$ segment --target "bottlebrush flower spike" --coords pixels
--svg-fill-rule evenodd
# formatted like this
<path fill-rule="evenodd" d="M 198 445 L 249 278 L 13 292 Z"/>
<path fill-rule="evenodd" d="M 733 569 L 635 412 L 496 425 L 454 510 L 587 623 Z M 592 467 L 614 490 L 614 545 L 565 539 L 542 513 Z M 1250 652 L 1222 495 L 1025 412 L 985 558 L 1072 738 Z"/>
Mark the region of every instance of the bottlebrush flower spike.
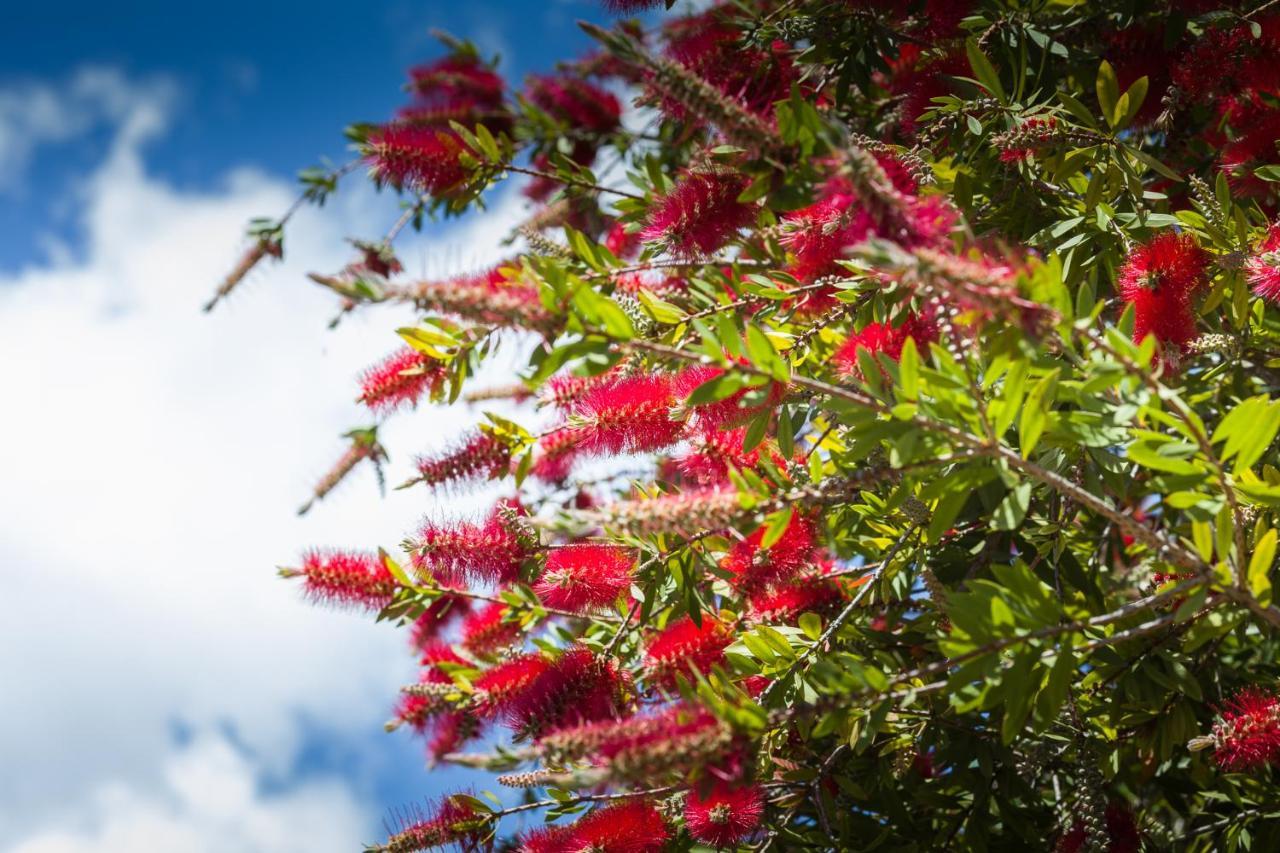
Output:
<path fill-rule="evenodd" d="M 753 220 L 755 213 L 753 206 L 736 201 L 748 184 L 746 176 L 719 170 L 687 171 L 668 194 L 656 200 L 650 211 L 647 227 L 640 234 L 645 242 L 659 243 L 667 252 L 679 257 L 695 258 L 711 254 L 723 246 L 741 229 Z"/>
<path fill-rule="evenodd" d="M 1106 848 L 1096 848 L 1089 845 L 1089 834 L 1084 822 L 1078 822 L 1066 833 L 1061 837 L 1056 848 L 1056 853 L 1078 853 L 1087 849 L 1103 849 L 1107 853 L 1138 853 L 1142 846 L 1142 835 L 1135 821 L 1132 811 L 1121 805 L 1113 803 L 1107 805 L 1104 814 Z"/>
<path fill-rule="evenodd" d="M 365 156 L 371 166 L 374 179 L 398 187 L 408 188 L 437 197 L 443 196 L 463 182 L 468 175 L 459 158 L 465 149 L 454 133 L 429 127 L 392 124 L 374 131 L 369 135 L 365 148 Z"/>
<path fill-rule="evenodd" d="M 680 473 L 690 481 L 703 485 L 728 484 L 729 468 L 756 470 L 762 458 L 767 457 L 780 469 L 785 466 L 786 461 L 771 442 L 763 442 L 747 452 L 743 450 L 746 431 L 745 427 L 727 430 L 706 425 L 690 439 L 693 449 L 678 459 Z"/>
<path fill-rule="evenodd" d="M 257 237 L 254 242 L 242 255 L 234 267 L 223 279 L 212 298 L 202 307 L 206 313 L 212 311 L 217 304 L 231 293 L 263 259 L 269 257 L 280 260 L 283 254 L 283 243 L 279 233 L 274 233 Z"/>
<path fill-rule="evenodd" d="M 543 482 L 551 484 L 560 484 L 568 479 L 581 449 L 578 431 L 567 423 L 542 435 L 538 442 L 539 453 L 530 470 L 531 474 Z"/>
<path fill-rule="evenodd" d="M 764 793 L 757 785 L 733 786 L 718 782 L 706 792 L 690 791 L 686 798 L 684 813 L 686 828 L 695 840 L 719 848 L 731 847 L 743 841 L 758 829 L 764 810 Z"/>
<path fill-rule="evenodd" d="M 684 616 L 667 626 L 647 647 L 644 665 L 645 679 L 651 685 L 669 690 L 676 688 L 678 675 L 691 680 L 691 670 L 704 674 L 724 661 L 724 651 L 733 641 L 732 634 L 726 625 L 708 614 L 703 614 L 700 626 L 688 616 Z"/>
<path fill-rule="evenodd" d="M 624 260 L 633 259 L 638 253 L 641 246 L 641 239 L 638 232 L 628 230 L 624 222 L 615 222 L 607 233 L 604 244 L 617 258 Z"/>
<path fill-rule="evenodd" d="M 796 512 L 792 517 L 779 539 L 767 548 L 760 547 L 767 529 L 761 526 L 744 540 L 736 543 L 721 562 L 721 567 L 734 575 L 733 585 L 747 595 L 755 594 L 769 587 L 789 580 L 812 560 L 815 548 L 813 520 Z"/>
<path fill-rule="evenodd" d="M 345 452 L 316 485 L 311 496 L 298 510 L 298 515 L 305 515 L 315 503 L 321 501 L 331 493 L 361 461 L 368 460 L 374 464 L 380 486 L 383 482 L 381 464 L 386 458 L 386 453 L 378 440 L 376 427 L 365 429 L 358 429 L 348 432 L 345 437 L 350 438 L 350 444 Z"/>
<path fill-rule="evenodd" d="M 461 628 L 462 634 L 461 645 L 469 652 L 478 656 L 490 655 L 512 644 L 521 636 L 523 629 L 519 621 L 508 618 L 513 612 L 508 605 L 496 602 L 486 602 L 474 610 L 464 618 Z"/>
<path fill-rule="evenodd" d="M 377 364 L 367 369 L 361 378 L 361 393 L 357 399 L 377 414 L 387 415 L 405 405 L 415 406 L 423 395 L 434 396 L 439 393 L 447 376 L 447 370 L 444 364 L 426 354 L 405 346 Z"/>
<path fill-rule="evenodd" d="M 663 533 L 690 535 L 709 529 L 722 529 L 743 513 L 736 491 L 725 489 L 708 488 L 613 503 L 599 508 L 577 512 L 575 517 L 581 522 L 590 526 L 610 526 L 640 535 Z"/>
<path fill-rule="evenodd" d="M 738 391 L 720 400 L 691 407 L 700 426 L 706 429 L 717 429 L 726 430 L 739 425 L 780 404 L 786 397 L 787 387 L 785 383 L 770 381 L 764 385 L 764 399 L 747 405 L 743 404 L 748 395 L 760 389 Z M 701 385 L 724 374 L 725 368 L 706 365 L 698 365 L 679 372 L 672 380 L 674 396 L 684 402 Z"/>
<path fill-rule="evenodd" d="M 673 419 L 672 408 L 675 402 L 671 377 L 664 374 L 636 374 L 595 386 L 585 392 L 575 407 L 571 420 L 573 431 L 584 452 L 608 455 L 657 450 L 677 442 L 684 428 L 683 422 Z"/>
<path fill-rule="evenodd" d="M 427 105 L 452 104 L 460 101 L 483 104 L 492 109 L 502 106 L 505 85 L 503 79 L 476 56 L 465 54 L 454 54 L 432 62 L 414 67 L 409 72 L 411 89 L 415 94 L 419 103 Z"/>
<path fill-rule="evenodd" d="M 558 374 L 550 378 L 543 387 L 540 397 L 540 404 L 553 406 L 563 411 L 571 411 L 587 392 L 599 387 L 613 383 L 624 375 L 616 366 L 605 373 L 593 376 L 584 376 L 566 373 Z"/>
<path fill-rule="evenodd" d="M 603 0 L 603 7 L 611 12 L 619 14 L 629 14 L 659 7 L 664 4 L 664 0 Z"/>
<path fill-rule="evenodd" d="M 536 739 L 556 729 L 587 722 L 618 717 L 622 714 L 630 689 L 629 680 L 611 659 L 597 656 L 586 647 L 576 646 L 567 650 L 523 690 L 513 695 L 506 709 L 509 724 L 520 736 Z"/>
<path fill-rule="evenodd" d="M 468 798 L 452 795 L 444 798 L 438 805 L 428 809 L 413 808 L 399 817 L 400 829 L 383 845 L 373 849 L 379 853 L 413 853 L 454 844 L 464 849 L 478 849 L 489 817 L 473 808 Z"/>
<path fill-rule="evenodd" d="M 863 349 L 873 355 L 883 353 L 895 361 L 900 360 L 902 349 L 908 339 L 914 340 L 918 351 L 926 351 L 928 344 L 938 341 L 938 329 L 934 320 L 927 315 L 911 313 L 899 324 L 871 322 L 862 329 L 850 335 L 832 357 L 832 362 L 840 373 L 847 376 L 859 375 L 861 371 L 857 356 L 858 349 Z"/>
<path fill-rule="evenodd" d="M 630 586 L 636 562 L 633 556 L 625 549 L 616 546 L 593 544 L 578 544 L 552 550 L 547 559 L 545 569 L 534 588 L 540 600 L 548 606 L 577 613 L 585 613 L 610 607 Z"/>
<path fill-rule="evenodd" d="M 547 330 L 558 321 L 543 306 L 536 286 L 525 283 L 508 267 L 500 265 L 488 271 L 475 275 L 460 276 L 441 282 L 419 282 L 405 294 L 421 308 L 428 308 L 451 314 L 480 323 L 507 328 L 534 330 Z"/>
<path fill-rule="evenodd" d="M 1280 304 L 1280 222 L 1269 226 L 1267 234 L 1256 255 L 1249 259 L 1246 264 L 1246 273 L 1254 294 L 1273 304 Z"/>
<path fill-rule="evenodd" d="M 753 596 L 749 599 L 748 619 L 752 621 L 777 624 L 792 624 L 805 612 L 812 612 L 820 615 L 829 613 L 837 607 L 845 597 L 841 589 L 834 581 L 819 577 L 806 577 L 794 583 L 776 587 Z"/>
<path fill-rule="evenodd" d="M 280 569 L 284 577 L 303 577 L 306 597 L 315 602 L 377 611 L 388 605 L 400 586 L 377 554 L 365 552 L 332 550 L 313 550 L 305 553 L 300 569 Z"/>
<path fill-rule="evenodd" d="M 469 711 L 448 711 L 434 716 L 426 730 L 428 739 L 427 752 L 432 764 L 439 762 L 447 755 L 457 751 L 465 744 L 479 735 L 482 729 L 480 721 Z"/>
<path fill-rule="evenodd" d="M 455 595 L 445 594 L 432 601 L 415 621 L 411 629 L 411 647 L 424 652 L 453 621 L 469 612 L 473 600 Z"/>
<path fill-rule="evenodd" d="M 1255 688 L 1247 688 L 1238 692 L 1229 702 L 1207 737 L 1194 739 L 1189 746 L 1194 750 L 1212 746 L 1217 764 L 1228 772 L 1243 772 L 1258 769 L 1267 765 L 1280 763 L 1280 698 L 1274 693 Z"/>
<path fill-rule="evenodd" d="M 670 839 L 671 834 L 661 815 L 653 805 L 638 799 L 624 801 L 592 812 L 571 825 L 545 828 L 531 833 L 523 840 L 519 849 L 523 853 L 576 853 L 588 851 L 592 853 L 660 853 Z"/>
<path fill-rule="evenodd" d="M 589 761 L 606 769 L 610 779 L 625 781 L 641 781 L 651 784 L 654 780 L 670 776 L 685 776 L 695 769 L 732 762 L 729 756 L 742 746 L 728 726 L 702 707 L 676 703 L 647 714 L 626 719 L 591 723 L 559 730 L 544 737 L 540 744 L 546 754 L 557 761 Z"/>
<path fill-rule="evenodd" d="M 596 134 L 607 134 L 617 129 L 621 118 L 621 105 L 614 95 L 584 80 L 567 76 L 540 76 L 531 78 L 526 91 L 529 100 L 554 118 L 577 130 L 583 130 Z"/>
<path fill-rule="evenodd" d="M 486 670 L 472 682 L 476 690 L 477 708 L 481 715 L 492 718 L 501 714 L 542 675 L 550 668 L 550 661 L 542 654 L 519 654 Z"/>
<path fill-rule="evenodd" d="M 434 574 L 450 584 L 468 580 L 504 584 L 517 580 L 521 564 L 532 552 L 532 545 L 504 514 L 504 505 L 500 504 L 483 523 L 462 522 L 446 523 L 426 522 L 420 530 L 417 539 L 408 543 L 413 563 L 419 574 L 429 578 Z"/>
<path fill-rule="evenodd" d="M 1134 339 L 1141 342 L 1147 335 L 1154 335 L 1162 344 L 1185 348 L 1196 336 L 1196 320 L 1192 305 L 1192 297 L 1206 282 L 1207 253 L 1199 247 L 1191 235 L 1166 232 L 1132 251 L 1118 275 L 1118 288 L 1123 299 L 1134 305 L 1135 313 Z"/>
<path fill-rule="evenodd" d="M 403 693 L 395 709 L 394 725 L 407 724 L 422 734 L 433 715 L 447 708 L 439 696 L 429 692 Z M 439 663 L 467 664 L 449 646 L 441 643 L 432 643 L 423 652 L 423 668 L 417 684 L 442 688 L 452 688 L 453 679 L 439 667 Z"/>
<path fill-rule="evenodd" d="M 420 456 L 415 463 L 420 475 L 409 483 L 423 483 L 433 486 L 471 481 L 500 479 L 510 473 L 511 463 L 511 449 L 509 445 L 487 431 L 481 430 L 465 438 L 455 449 L 433 456 Z"/>

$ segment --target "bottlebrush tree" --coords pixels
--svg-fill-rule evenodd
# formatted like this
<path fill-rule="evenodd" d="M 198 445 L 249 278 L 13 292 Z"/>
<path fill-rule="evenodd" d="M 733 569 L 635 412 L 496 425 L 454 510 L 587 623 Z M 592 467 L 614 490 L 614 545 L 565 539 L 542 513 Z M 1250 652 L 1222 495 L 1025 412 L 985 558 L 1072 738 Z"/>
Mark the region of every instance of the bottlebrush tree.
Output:
<path fill-rule="evenodd" d="M 504 498 L 476 518 L 428 520 L 395 551 L 386 543 L 314 543 L 285 570 L 317 602 L 363 609 L 405 629 L 422 671 L 387 707 L 424 738 L 431 762 L 486 768 L 520 795 L 472 790 L 403 811 L 374 850 L 401 853 L 445 845 L 534 851 L 1051 849 L 1077 851 L 1280 849 L 1280 625 L 1272 578 L 1280 508 L 1280 223 L 1280 8 L 1198 0 L 1116 4 L 1019 0 L 744 0 L 690 10 L 642 0 L 610 0 L 612 11 L 645 17 L 587 30 L 599 47 L 513 89 L 469 44 L 446 39 L 447 54 L 411 71 L 409 103 L 390 121 L 350 129 L 357 157 L 343 168 L 305 172 L 301 203 L 322 203 L 346 176 L 362 171 L 405 211 L 388 235 L 360 242 L 349 267 L 311 275 L 350 310 L 397 305 L 403 326 L 352 393 L 371 413 L 308 507 L 363 463 L 386 463 L 375 424 L 429 403 L 514 399 L 526 416 L 477 415 L 477 427 L 402 472 L 429 511 L 446 491 L 498 482 Z M 507 180 L 528 196 L 528 217 L 494 266 L 442 281 L 410 280 L 394 255 L 404 228 L 470 211 Z M 215 296 L 224 299 L 258 261 L 283 255 L 286 217 L 253 223 L 250 248 Z M 515 386 L 476 385 L 486 363 L 531 351 Z"/>

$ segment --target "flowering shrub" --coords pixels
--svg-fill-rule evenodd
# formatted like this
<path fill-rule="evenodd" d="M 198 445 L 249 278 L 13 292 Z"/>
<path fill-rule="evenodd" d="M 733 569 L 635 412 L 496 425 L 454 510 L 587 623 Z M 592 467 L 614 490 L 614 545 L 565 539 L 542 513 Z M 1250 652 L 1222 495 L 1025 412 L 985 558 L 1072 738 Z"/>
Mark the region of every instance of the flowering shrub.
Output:
<path fill-rule="evenodd" d="M 432 761 L 493 770 L 496 785 L 525 789 L 525 804 L 472 791 L 404 812 L 374 849 L 398 853 L 444 845 L 536 851 L 1056 849 L 1280 849 L 1280 619 L 1272 579 L 1280 496 L 1280 314 L 1280 10 L 1212 0 L 1127 4 L 919 0 L 739 0 L 686 15 L 645 0 L 607 0 L 609 10 L 648 18 L 588 29 L 600 48 L 514 90 L 465 42 L 411 73 L 411 103 L 387 123 L 351 128 L 358 158 L 338 170 L 305 172 L 302 202 L 320 203 L 358 169 L 406 206 L 394 228 L 339 271 L 312 274 L 350 312 L 378 303 L 402 308 L 401 349 L 366 371 L 356 393 L 375 421 L 446 400 L 516 400 L 520 423 L 491 414 L 404 474 L 428 508 L 456 490 L 497 482 L 505 497 L 479 518 L 429 518 L 395 553 L 364 542 L 304 551 L 292 576 L 311 600 L 365 610 L 404 628 L 423 671 L 388 707 L 423 738 Z M 402 229 L 467 211 L 505 179 L 520 181 L 530 208 L 509 256 L 444 282 L 407 279 L 393 251 Z M 284 253 L 286 216 L 253 223 L 250 247 L 213 299 L 226 298 L 255 264 Z M 387 461 L 375 427 L 363 426 L 303 511 L 358 466 Z M 481 366 L 512 350 L 529 356 L 514 387 L 476 386 Z"/>

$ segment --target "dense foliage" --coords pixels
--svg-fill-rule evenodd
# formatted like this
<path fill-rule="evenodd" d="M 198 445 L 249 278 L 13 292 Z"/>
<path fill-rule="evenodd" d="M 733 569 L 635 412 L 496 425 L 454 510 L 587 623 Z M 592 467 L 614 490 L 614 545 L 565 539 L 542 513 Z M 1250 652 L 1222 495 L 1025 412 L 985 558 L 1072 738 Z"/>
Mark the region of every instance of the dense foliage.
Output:
<path fill-rule="evenodd" d="M 484 416 L 446 451 L 418 458 L 411 482 L 430 510 L 450 488 L 498 480 L 507 495 L 482 518 L 428 520 L 395 551 L 314 550 L 286 571 L 317 601 L 363 608 L 406 628 L 423 670 L 396 705 L 395 722 L 422 732 L 432 761 L 492 769 L 501 785 L 526 789 L 523 806 L 473 790 L 403 813 L 378 851 L 505 845 L 527 851 L 1055 849 L 1059 850 L 1280 849 L 1280 614 L 1271 589 L 1280 483 L 1275 437 L 1280 425 L 1280 154 L 1280 12 L 1211 0 L 1106 3 L 1063 0 L 743 0 L 693 11 L 640 0 L 611 0 L 615 12 L 654 11 L 608 30 L 584 24 L 600 49 L 526 82 L 517 94 L 469 44 L 446 39 L 447 55 L 411 71 L 411 102 L 392 121 L 350 129 L 359 157 L 341 169 L 304 172 L 302 203 L 322 203 L 344 177 L 364 167 L 405 214 L 343 271 L 311 277 L 340 295 L 344 312 L 379 303 L 403 306 L 402 348 L 366 372 L 358 394 L 376 421 L 429 402 L 517 400 L 525 417 Z M 486 190 L 513 178 L 530 205 L 508 258 L 445 282 L 408 280 L 394 254 L 399 232 L 482 205 Z M 283 253 L 285 219 L 255 222 L 250 250 L 217 293 L 224 298 L 258 261 Z M 320 500 L 355 466 L 386 462 L 375 427 L 364 427 L 307 504 Z M 485 365 L 532 352 L 515 386 L 476 385 Z"/>

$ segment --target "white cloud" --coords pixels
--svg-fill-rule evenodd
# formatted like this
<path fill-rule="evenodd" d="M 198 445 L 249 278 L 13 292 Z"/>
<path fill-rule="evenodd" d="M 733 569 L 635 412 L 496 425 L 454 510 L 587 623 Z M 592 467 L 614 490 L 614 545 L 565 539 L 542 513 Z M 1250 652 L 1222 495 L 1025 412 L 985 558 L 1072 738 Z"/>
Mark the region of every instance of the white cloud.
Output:
<path fill-rule="evenodd" d="M 13 847 L 12 853 L 134 853 L 148 850 L 193 853 L 257 853 L 291 853 L 335 849 L 335 841 L 360 833 L 373 839 L 374 824 L 340 781 L 332 779 L 309 781 L 281 794 L 265 792 L 253 765 L 222 738 L 207 734 L 173 755 L 163 763 L 164 784 L 156 791 L 143 791 L 128 783 L 112 782 L 95 791 L 83 811 L 55 829 L 44 830 Z"/>
<path fill-rule="evenodd" d="M 145 98 L 123 78 L 106 74 L 54 94 L 55 101 L 100 85 L 97 97 L 115 111 L 116 144 L 83 186 L 84 251 L 0 282 L 0 468 L 0 559 L 6 586 L 0 601 L 0 765 L 6 773 L 0 805 L 0 839 L 38 838 L 60 850 L 117 849 L 88 840 L 152 825 L 178 834 L 198 825 L 174 788 L 173 721 L 203 732 L 229 725 L 259 763 L 253 771 L 276 776 L 290 767 L 299 749 L 301 716 L 360 735 L 376 730 L 412 668 L 399 635 L 360 617 L 310 609 L 273 572 L 307 545 L 393 546 L 433 506 L 428 492 L 408 490 L 378 501 L 371 472 L 362 472 L 302 521 L 292 513 L 314 480 L 341 450 L 339 432 L 368 422 L 350 401 L 358 369 L 398 345 L 391 331 L 413 315 L 384 308 L 349 318 L 332 334 L 324 328 L 336 309 L 331 295 L 304 281 L 305 269 L 335 269 L 348 259 L 344 235 L 372 236 L 397 210 L 362 190 L 295 219 L 284 264 L 259 272 L 210 317 L 198 308 L 234 258 L 245 219 L 283 210 L 293 190 L 273 178 L 241 170 L 212 193 L 179 192 L 148 175 L 138 146 L 165 123 L 167 99 L 162 85 Z M 495 245 L 519 209 L 510 196 L 480 219 L 405 247 L 409 269 L 441 272 L 442 259 L 470 269 L 495 256 Z M 464 411 L 430 411 L 390 423 L 383 434 L 393 456 L 392 482 L 403 480 L 412 453 L 460 430 L 473 417 Z M 41 832 L 100 799 L 111 784 L 124 791 L 130 819 L 100 824 L 97 835 L 50 836 Z M 345 850 L 370 839 L 338 834 L 318 847 Z M 206 849 L 149 841 L 137 849 Z M 153 805 L 171 794 L 180 802 L 168 811 Z M 292 809 L 284 796 L 261 808 Z"/>

